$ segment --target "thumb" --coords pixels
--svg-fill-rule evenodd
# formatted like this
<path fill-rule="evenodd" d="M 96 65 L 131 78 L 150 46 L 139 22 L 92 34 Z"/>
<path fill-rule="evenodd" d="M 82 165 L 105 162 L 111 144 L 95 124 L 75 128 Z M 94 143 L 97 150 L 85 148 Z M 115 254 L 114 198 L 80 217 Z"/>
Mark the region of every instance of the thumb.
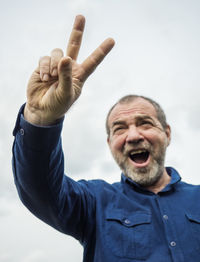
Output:
<path fill-rule="evenodd" d="M 63 58 L 62 58 L 58 66 L 58 75 L 59 79 L 58 92 L 60 92 L 66 95 L 66 91 L 67 93 L 69 92 L 70 94 L 72 83 L 72 59 L 69 57 L 65 57 Z"/>

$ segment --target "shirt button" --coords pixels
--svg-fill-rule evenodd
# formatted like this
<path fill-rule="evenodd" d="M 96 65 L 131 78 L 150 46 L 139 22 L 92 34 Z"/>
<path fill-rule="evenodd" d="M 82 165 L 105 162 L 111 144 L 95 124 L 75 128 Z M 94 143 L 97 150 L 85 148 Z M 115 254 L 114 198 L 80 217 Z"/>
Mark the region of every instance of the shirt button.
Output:
<path fill-rule="evenodd" d="M 24 133 L 24 129 L 20 129 L 20 133 L 23 137 Z"/>
<path fill-rule="evenodd" d="M 173 247 L 176 246 L 176 242 L 173 241 L 169 244 Z"/>
<path fill-rule="evenodd" d="M 168 216 L 167 215 L 163 215 L 163 218 L 166 220 L 168 220 Z"/>
<path fill-rule="evenodd" d="M 129 219 L 125 219 L 124 222 L 124 223 L 128 225 L 129 223 L 130 225 L 130 220 Z"/>

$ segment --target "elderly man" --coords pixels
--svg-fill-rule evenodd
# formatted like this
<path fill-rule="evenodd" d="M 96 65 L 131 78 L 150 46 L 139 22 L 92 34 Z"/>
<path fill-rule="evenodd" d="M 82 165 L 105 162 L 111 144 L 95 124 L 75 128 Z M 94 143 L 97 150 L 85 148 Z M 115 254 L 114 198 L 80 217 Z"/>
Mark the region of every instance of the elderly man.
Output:
<path fill-rule="evenodd" d="M 166 121 L 165 115 L 161 107 L 154 101 L 146 97 L 131 95 L 122 98 L 113 106 L 108 114 L 106 124 L 108 136 L 107 141 L 114 158 L 122 171 L 121 181 L 113 184 L 100 180 L 87 181 L 83 180 L 77 182 L 64 175 L 64 162 L 61 141 L 61 134 L 63 117 L 74 102 L 79 97 L 84 82 L 115 44 L 112 39 L 106 39 L 80 66 L 76 61 L 81 42 L 85 21 L 84 16 L 77 16 L 74 25 L 67 50 L 67 56 L 63 56 L 62 50 L 58 49 L 53 50 L 50 57 L 44 57 L 40 59 L 39 65 L 30 78 L 27 93 L 27 103 L 20 110 L 14 131 L 15 139 L 13 150 L 13 169 L 15 181 L 20 198 L 25 205 L 32 213 L 45 222 L 63 233 L 71 235 L 80 241 L 84 248 L 84 262 L 127 262 L 131 261 L 166 262 L 200 262 L 200 212 L 199 208 L 200 190 L 199 186 L 195 186 L 184 183 L 177 172 L 172 168 L 165 168 L 164 164 L 166 149 L 170 142 L 170 128 Z"/>

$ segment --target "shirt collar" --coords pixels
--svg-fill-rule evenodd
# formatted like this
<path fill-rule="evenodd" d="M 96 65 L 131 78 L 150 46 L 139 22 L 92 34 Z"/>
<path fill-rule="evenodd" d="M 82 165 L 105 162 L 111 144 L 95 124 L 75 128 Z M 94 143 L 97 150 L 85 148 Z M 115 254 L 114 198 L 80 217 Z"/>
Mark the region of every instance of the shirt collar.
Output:
<path fill-rule="evenodd" d="M 171 176 L 171 178 L 170 183 L 160 192 L 166 192 L 172 190 L 175 186 L 181 179 L 180 175 L 179 174 L 174 168 L 170 167 L 166 167 L 166 170 L 169 176 Z M 129 178 L 127 177 L 122 173 L 121 178 L 122 185 L 123 184 L 128 184 L 132 186 L 138 190 L 146 193 L 150 193 L 154 194 L 154 193 L 147 190 Z"/>

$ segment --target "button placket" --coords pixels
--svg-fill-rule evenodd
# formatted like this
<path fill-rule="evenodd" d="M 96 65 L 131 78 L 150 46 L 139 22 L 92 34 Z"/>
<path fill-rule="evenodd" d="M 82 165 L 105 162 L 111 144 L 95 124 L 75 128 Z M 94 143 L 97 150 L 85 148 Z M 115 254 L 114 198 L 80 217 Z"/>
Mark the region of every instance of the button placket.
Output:
<path fill-rule="evenodd" d="M 163 218 L 164 220 L 168 220 L 168 216 L 165 214 L 164 213 Z"/>

